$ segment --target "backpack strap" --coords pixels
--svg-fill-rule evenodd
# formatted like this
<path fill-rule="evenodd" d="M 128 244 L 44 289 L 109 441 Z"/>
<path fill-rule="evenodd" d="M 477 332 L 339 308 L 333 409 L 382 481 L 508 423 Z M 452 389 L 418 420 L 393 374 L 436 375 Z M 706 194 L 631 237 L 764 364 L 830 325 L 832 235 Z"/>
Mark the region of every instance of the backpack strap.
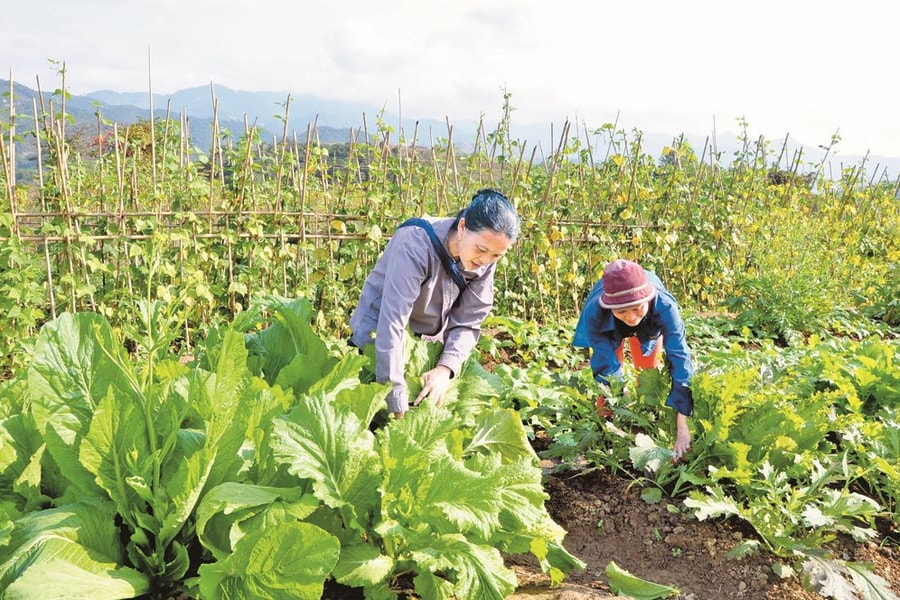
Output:
<path fill-rule="evenodd" d="M 431 240 L 433 246 L 439 257 L 446 272 L 449 274 L 460 290 L 460 296 L 467 286 L 467 282 L 458 267 L 455 261 L 450 255 L 437 236 L 430 222 L 421 218 L 410 218 L 405 221 L 398 227 L 415 226 L 419 227 L 427 232 Z"/>

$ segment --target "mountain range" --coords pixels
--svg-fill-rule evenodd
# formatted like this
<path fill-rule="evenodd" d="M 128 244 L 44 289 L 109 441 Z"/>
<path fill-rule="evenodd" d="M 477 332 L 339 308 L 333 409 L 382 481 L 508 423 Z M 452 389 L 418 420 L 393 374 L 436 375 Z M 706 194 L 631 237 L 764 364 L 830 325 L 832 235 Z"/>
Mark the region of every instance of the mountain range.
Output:
<path fill-rule="evenodd" d="M 286 113 L 288 134 L 305 143 L 307 132 L 315 128 L 315 135 L 321 143 L 344 143 L 377 134 L 380 123 L 392 129 L 391 141 L 396 143 L 402 138 L 421 147 L 449 139 L 464 153 L 474 147 L 479 126 L 488 133 L 496 129 L 497 123 L 486 122 L 448 123 L 446 119 L 401 117 L 384 106 L 339 100 L 311 94 L 292 95 L 286 92 L 260 91 L 242 91 L 211 85 L 183 89 L 170 94 L 152 94 L 152 109 L 157 118 L 167 115 L 176 120 L 183 114 L 190 119 L 192 144 L 203 149 L 211 148 L 213 119 L 238 138 L 250 124 L 260 127 L 262 140 L 280 139 L 285 129 Z M 150 119 L 151 97 L 149 93 L 100 90 L 81 95 L 68 95 L 65 108 L 76 126 L 98 129 L 98 113 L 107 121 L 125 124 Z M 728 165 L 744 144 L 731 133 L 716 135 L 681 132 L 651 132 L 635 130 L 623 135 L 632 144 L 639 132 L 643 153 L 660 157 L 663 148 L 682 135 L 699 156 L 705 154 L 708 161 L 711 147 L 718 153 L 720 163 Z M 526 148 L 527 159 L 535 148 L 535 160 L 542 160 L 557 149 L 562 123 L 515 123 L 514 112 L 509 134 Z M 864 164 L 871 177 L 895 179 L 900 171 L 900 157 L 838 155 L 825 163 L 825 175 L 837 179 L 845 167 Z M 17 119 L 17 133 L 25 134 L 34 128 L 34 106 L 47 109 L 52 101 L 57 111 L 61 103 L 59 95 L 14 84 L 12 91 Z M 792 158 L 802 151 L 801 174 L 815 169 L 825 156 L 823 148 L 806 146 L 789 138 L 769 141 L 773 164 L 782 155 L 778 168 L 788 169 Z M 607 135 L 601 139 L 597 136 L 590 137 L 595 157 L 603 157 L 609 148 Z M 0 121 L 8 122 L 10 95 L 5 93 L 0 101 Z M 569 135 L 585 140 L 584 124 L 572 123 Z M 10 83 L 0 79 L 0 90 L 10 90 Z M 18 160 L 27 160 L 28 151 L 16 155 Z"/>

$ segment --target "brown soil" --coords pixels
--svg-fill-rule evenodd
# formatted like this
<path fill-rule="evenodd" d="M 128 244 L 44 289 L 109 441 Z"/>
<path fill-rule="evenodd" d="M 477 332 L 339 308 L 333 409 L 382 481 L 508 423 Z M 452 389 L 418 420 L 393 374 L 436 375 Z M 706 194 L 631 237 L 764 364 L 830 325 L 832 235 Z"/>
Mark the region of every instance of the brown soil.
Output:
<path fill-rule="evenodd" d="M 681 500 L 650 505 L 640 499 L 640 488 L 629 488 L 628 481 L 598 470 L 576 473 L 552 474 L 552 464 L 545 460 L 546 490 L 550 497 L 546 504 L 549 514 L 568 532 L 564 546 L 587 565 L 583 571 L 570 573 L 560 587 L 550 588 L 549 579 L 528 556 L 507 557 L 507 564 L 516 571 L 521 587 L 508 600 L 583 600 L 618 598 L 610 589 L 604 569 L 612 561 L 635 576 L 652 582 L 676 587 L 680 593 L 675 600 L 822 600 L 822 596 L 805 588 L 798 576 L 783 580 L 772 569 L 778 561 L 774 556 L 758 554 L 739 559 L 729 559 L 726 554 L 745 538 L 755 538 L 753 530 L 736 521 L 699 521 L 691 515 L 669 510 L 668 503 L 681 508 Z M 846 539 L 838 541 L 829 550 L 842 560 L 869 563 L 876 574 L 887 580 L 895 594 L 900 594 L 900 550 L 897 545 L 898 526 L 894 523 L 889 526 L 892 544 L 858 544 Z M 501 348 L 498 361 L 482 356 L 484 366 L 489 370 L 498 362 L 516 362 Z M 539 438 L 533 442 L 537 452 L 547 447 L 547 440 Z"/>
<path fill-rule="evenodd" d="M 546 506 L 552 517 L 569 532 L 564 542 L 567 549 L 587 564 L 585 570 L 567 575 L 565 586 L 551 590 L 547 577 L 521 556 L 511 557 L 507 561 L 516 571 L 522 587 L 511 600 L 582 600 L 617 597 L 610 591 L 604 568 L 612 561 L 637 577 L 678 588 L 682 600 L 715 600 L 738 599 L 767 600 L 821 600 L 821 596 L 805 589 L 798 578 L 782 579 L 773 572 L 774 557 L 759 554 L 741 559 L 728 559 L 726 555 L 738 542 L 753 534 L 730 522 L 702 522 L 690 515 L 669 510 L 665 501 L 651 506 L 640 499 L 640 489 L 629 488 L 626 480 L 595 470 L 586 473 L 547 475 L 545 487 L 550 496 Z M 844 543 L 838 552 L 842 559 L 873 563 L 875 572 L 889 582 L 895 594 L 900 592 L 900 553 L 896 547 Z"/>

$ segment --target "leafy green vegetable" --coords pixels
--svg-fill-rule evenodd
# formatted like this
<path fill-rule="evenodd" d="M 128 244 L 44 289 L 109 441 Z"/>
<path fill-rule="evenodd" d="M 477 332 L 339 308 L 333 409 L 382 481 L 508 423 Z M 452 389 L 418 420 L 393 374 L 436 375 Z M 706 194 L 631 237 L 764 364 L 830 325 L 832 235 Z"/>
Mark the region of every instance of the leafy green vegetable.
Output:
<path fill-rule="evenodd" d="M 14 530 L 0 537 L 0 558 L 0 589 L 4 590 L 3 598 L 36 600 L 51 597 L 75 597 L 100 600 L 138 597 L 149 590 L 149 578 L 136 570 L 121 566 L 122 557 L 118 531 L 114 524 L 114 507 L 111 502 L 94 501 L 69 504 L 62 507 L 32 512 L 17 520 Z"/>
<path fill-rule="evenodd" d="M 28 371 L 28 388 L 36 430 L 42 434 L 51 459 L 44 470 L 51 476 L 59 472 L 56 503 L 62 504 L 76 495 L 85 501 L 110 502 L 124 529 L 113 538 L 126 540 L 120 558 L 162 586 L 176 585 L 190 567 L 188 547 L 195 541 L 187 525 L 204 490 L 233 476 L 242 463 L 238 452 L 245 440 L 249 374 L 243 335 L 233 331 L 224 334 L 213 371 L 191 371 L 173 361 L 158 362 L 153 372 L 147 372 L 153 363 L 133 364 L 103 317 L 92 314 L 65 314 L 43 328 L 35 344 L 35 354 Z"/>
<path fill-rule="evenodd" d="M 317 512 L 312 519 L 340 537 L 342 545 L 341 556 L 334 570 L 335 579 L 347 585 L 362 585 L 370 597 L 387 597 L 385 582 L 399 573 L 414 570 L 416 590 L 425 597 L 505 597 L 515 589 L 515 575 L 504 567 L 498 548 L 514 553 L 533 552 L 555 580 L 583 564 L 560 545 L 565 532 L 549 518 L 543 505 L 547 497 L 541 486 L 541 471 L 516 412 L 491 407 L 497 391 L 491 378 L 484 383 L 482 370 L 468 363 L 455 379 L 449 406 L 439 409 L 426 402 L 373 434 L 370 430 L 373 403 L 383 403 L 386 385 L 359 385 L 359 374 L 352 372 L 360 357 L 352 353 L 345 356 L 315 384 L 297 398 L 293 411 L 274 422 L 272 442 L 276 460 L 302 481 L 311 483 L 311 491 L 331 512 Z M 407 372 L 411 396 L 420 371 L 430 369 L 439 349 L 438 345 L 409 339 Z M 456 409 L 478 405 L 480 410 L 460 416 Z"/>
<path fill-rule="evenodd" d="M 199 571 L 200 598 L 210 600 L 225 598 L 239 598 L 269 600 L 279 600 L 285 598 L 296 598 L 302 600 L 317 600 L 321 598 L 324 585 L 323 573 L 329 573 L 337 562 L 340 546 L 338 539 L 314 525 L 300 522 L 283 522 L 268 526 L 262 527 L 240 538 L 235 545 L 234 552 L 224 559 L 211 564 L 201 565 Z"/>
<path fill-rule="evenodd" d="M 897 600 L 898 596 L 891 590 L 890 583 L 873 572 L 871 566 L 855 562 L 845 562 L 829 558 L 821 552 L 809 550 L 797 553 L 803 560 L 802 568 L 812 588 L 824 597 L 839 600 L 861 598 L 876 600 Z"/>

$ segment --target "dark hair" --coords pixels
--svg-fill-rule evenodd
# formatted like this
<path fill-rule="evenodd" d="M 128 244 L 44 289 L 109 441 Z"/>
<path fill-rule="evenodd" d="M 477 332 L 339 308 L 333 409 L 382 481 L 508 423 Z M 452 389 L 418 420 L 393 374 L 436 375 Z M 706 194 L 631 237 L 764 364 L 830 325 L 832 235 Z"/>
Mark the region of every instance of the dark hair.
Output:
<path fill-rule="evenodd" d="M 475 232 L 487 230 L 504 235 L 511 240 L 516 240 L 520 232 L 520 225 L 519 218 L 514 207 L 504 194 L 494 189 L 486 188 L 476 192 L 467 208 L 463 210 L 457 218 L 465 217 L 465 229 Z"/>

